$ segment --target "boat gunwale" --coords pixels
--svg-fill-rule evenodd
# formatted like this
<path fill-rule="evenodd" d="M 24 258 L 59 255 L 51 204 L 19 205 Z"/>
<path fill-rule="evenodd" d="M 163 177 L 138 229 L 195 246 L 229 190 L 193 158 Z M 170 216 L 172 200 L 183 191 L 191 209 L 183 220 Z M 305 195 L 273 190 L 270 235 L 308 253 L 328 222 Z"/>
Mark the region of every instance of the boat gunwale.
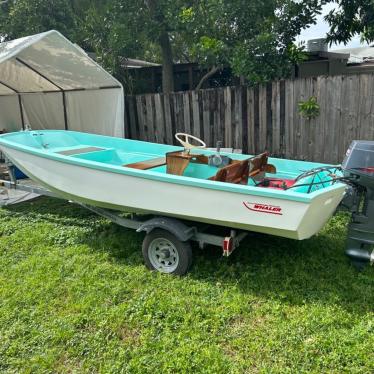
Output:
<path fill-rule="evenodd" d="M 35 155 L 42 158 L 50 159 L 57 162 L 66 163 L 77 166 L 106 171 L 129 176 L 154 180 L 166 183 L 172 183 L 180 185 L 211 189 L 228 192 L 240 193 L 246 195 L 251 195 L 268 197 L 278 199 L 294 201 L 305 203 L 310 203 L 321 195 L 340 189 L 345 188 L 344 184 L 339 182 L 319 190 L 314 191 L 308 194 L 301 192 L 273 189 L 273 190 L 246 185 L 242 185 L 208 180 L 183 176 L 179 176 L 146 170 L 139 170 L 115 165 L 107 164 L 95 161 L 67 156 L 56 153 L 47 152 L 46 150 L 32 147 L 13 142 L 6 138 L 16 136 L 19 132 L 14 133 L 9 133 L 0 135 L 0 146 L 2 145 L 19 151 Z M 60 130 L 40 130 L 51 132 L 62 132 L 81 133 L 79 132 Z M 131 142 L 151 143 L 130 139 L 122 139 Z M 106 135 L 89 134 L 91 135 L 100 136 L 107 138 L 114 138 Z"/>

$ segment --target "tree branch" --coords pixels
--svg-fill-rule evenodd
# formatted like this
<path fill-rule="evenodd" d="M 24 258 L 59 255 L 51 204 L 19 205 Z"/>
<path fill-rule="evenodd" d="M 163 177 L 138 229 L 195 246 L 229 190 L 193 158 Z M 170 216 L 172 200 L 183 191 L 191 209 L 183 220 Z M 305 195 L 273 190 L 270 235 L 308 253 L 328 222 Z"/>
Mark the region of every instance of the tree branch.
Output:
<path fill-rule="evenodd" d="M 214 66 L 201 78 L 201 79 L 199 83 L 197 85 L 195 89 L 198 90 L 200 90 L 203 83 L 209 78 L 216 73 L 219 69 L 218 67 Z"/>

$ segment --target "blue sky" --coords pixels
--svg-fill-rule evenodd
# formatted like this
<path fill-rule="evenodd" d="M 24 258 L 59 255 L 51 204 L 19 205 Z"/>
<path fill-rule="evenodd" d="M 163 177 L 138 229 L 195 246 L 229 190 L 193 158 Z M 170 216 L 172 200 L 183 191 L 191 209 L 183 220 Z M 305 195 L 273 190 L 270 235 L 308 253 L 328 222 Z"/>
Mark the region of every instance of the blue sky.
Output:
<path fill-rule="evenodd" d="M 317 18 L 317 24 L 310 27 L 302 32 L 298 38 L 296 42 L 305 41 L 316 38 L 324 37 L 329 29 L 327 22 L 324 21 L 323 17 L 338 5 L 334 4 L 326 4 L 323 8 L 322 14 Z M 360 38 L 361 37 L 357 36 L 351 40 L 345 47 L 344 44 L 337 45 L 333 45 L 329 48 L 330 50 L 351 47 L 360 47 L 368 44 L 360 45 Z"/>

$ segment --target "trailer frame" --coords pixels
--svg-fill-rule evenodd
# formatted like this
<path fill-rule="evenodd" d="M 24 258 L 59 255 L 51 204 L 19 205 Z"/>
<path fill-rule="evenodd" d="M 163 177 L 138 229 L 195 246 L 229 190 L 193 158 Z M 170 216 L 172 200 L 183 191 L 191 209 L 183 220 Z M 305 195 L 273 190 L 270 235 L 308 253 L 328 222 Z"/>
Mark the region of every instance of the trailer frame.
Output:
<path fill-rule="evenodd" d="M 227 229 L 227 235 L 218 235 L 207 232 L 218 225 L 203 224 L 193 221 L 181 220 L 177 218 L 160 215 L 140 215 L 132 213 L 129 218 L 121 216 L 119 212 L 69 200 L 70 202 L 75 203 L 103 217 L 120 226 L 140 232 L 145 232 L 146 236 L 143 242 L 143 254 L 147 266 L 153 270 L 179 275 L 183 275 L 188 271 L 192 261 L 192 252 L 189 248 L 191 242 L 197 242 L 199 248 L 203 249 L 208 245 L 219 247 L 223 250 L 222 255 L 226 257 L 230 256 L 234 250 L 238 247 L 243 239 L 248 235 L 248 231 L 240 231 L 231 229 Z M 160 267 L 151 266 L 147 258 L 148 248 L 144 248 L 147 237 L 166 231 L 164 244 L 169 246 L 169 251 L 179 251 L 182 246 L 185 252 L 190 252 L 182 268 L 168 266 Z M 10 180 L 0 179 L 0 186 L 4 187 L 9 190 L 17 190 L 66 200 L 66 199 L 51 191 L 37 184 L 30 179 L 17 180 L 14 171 L 14 166 L 8 163 L 9 175 Z M 179 253 L 179 258 L 185 256 L 185 253 Z M 162 255 L 162 248 L 158 250 Z"/>

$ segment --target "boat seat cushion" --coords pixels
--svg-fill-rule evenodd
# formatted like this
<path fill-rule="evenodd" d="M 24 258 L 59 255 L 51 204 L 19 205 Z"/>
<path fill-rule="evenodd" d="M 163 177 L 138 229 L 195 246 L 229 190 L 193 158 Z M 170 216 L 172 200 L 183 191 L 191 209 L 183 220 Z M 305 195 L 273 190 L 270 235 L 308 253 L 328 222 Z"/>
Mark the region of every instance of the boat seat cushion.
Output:
<path fill-rule="evenodd" d="M 156 158 L 142 161 L 134 163 L 126 164 L 122 166 L 141 170 L 145 170 L 160 166 L 162 166 L 166 164 L 166 158 L 164 157 L 159 157 L 161 158 Z"/>

